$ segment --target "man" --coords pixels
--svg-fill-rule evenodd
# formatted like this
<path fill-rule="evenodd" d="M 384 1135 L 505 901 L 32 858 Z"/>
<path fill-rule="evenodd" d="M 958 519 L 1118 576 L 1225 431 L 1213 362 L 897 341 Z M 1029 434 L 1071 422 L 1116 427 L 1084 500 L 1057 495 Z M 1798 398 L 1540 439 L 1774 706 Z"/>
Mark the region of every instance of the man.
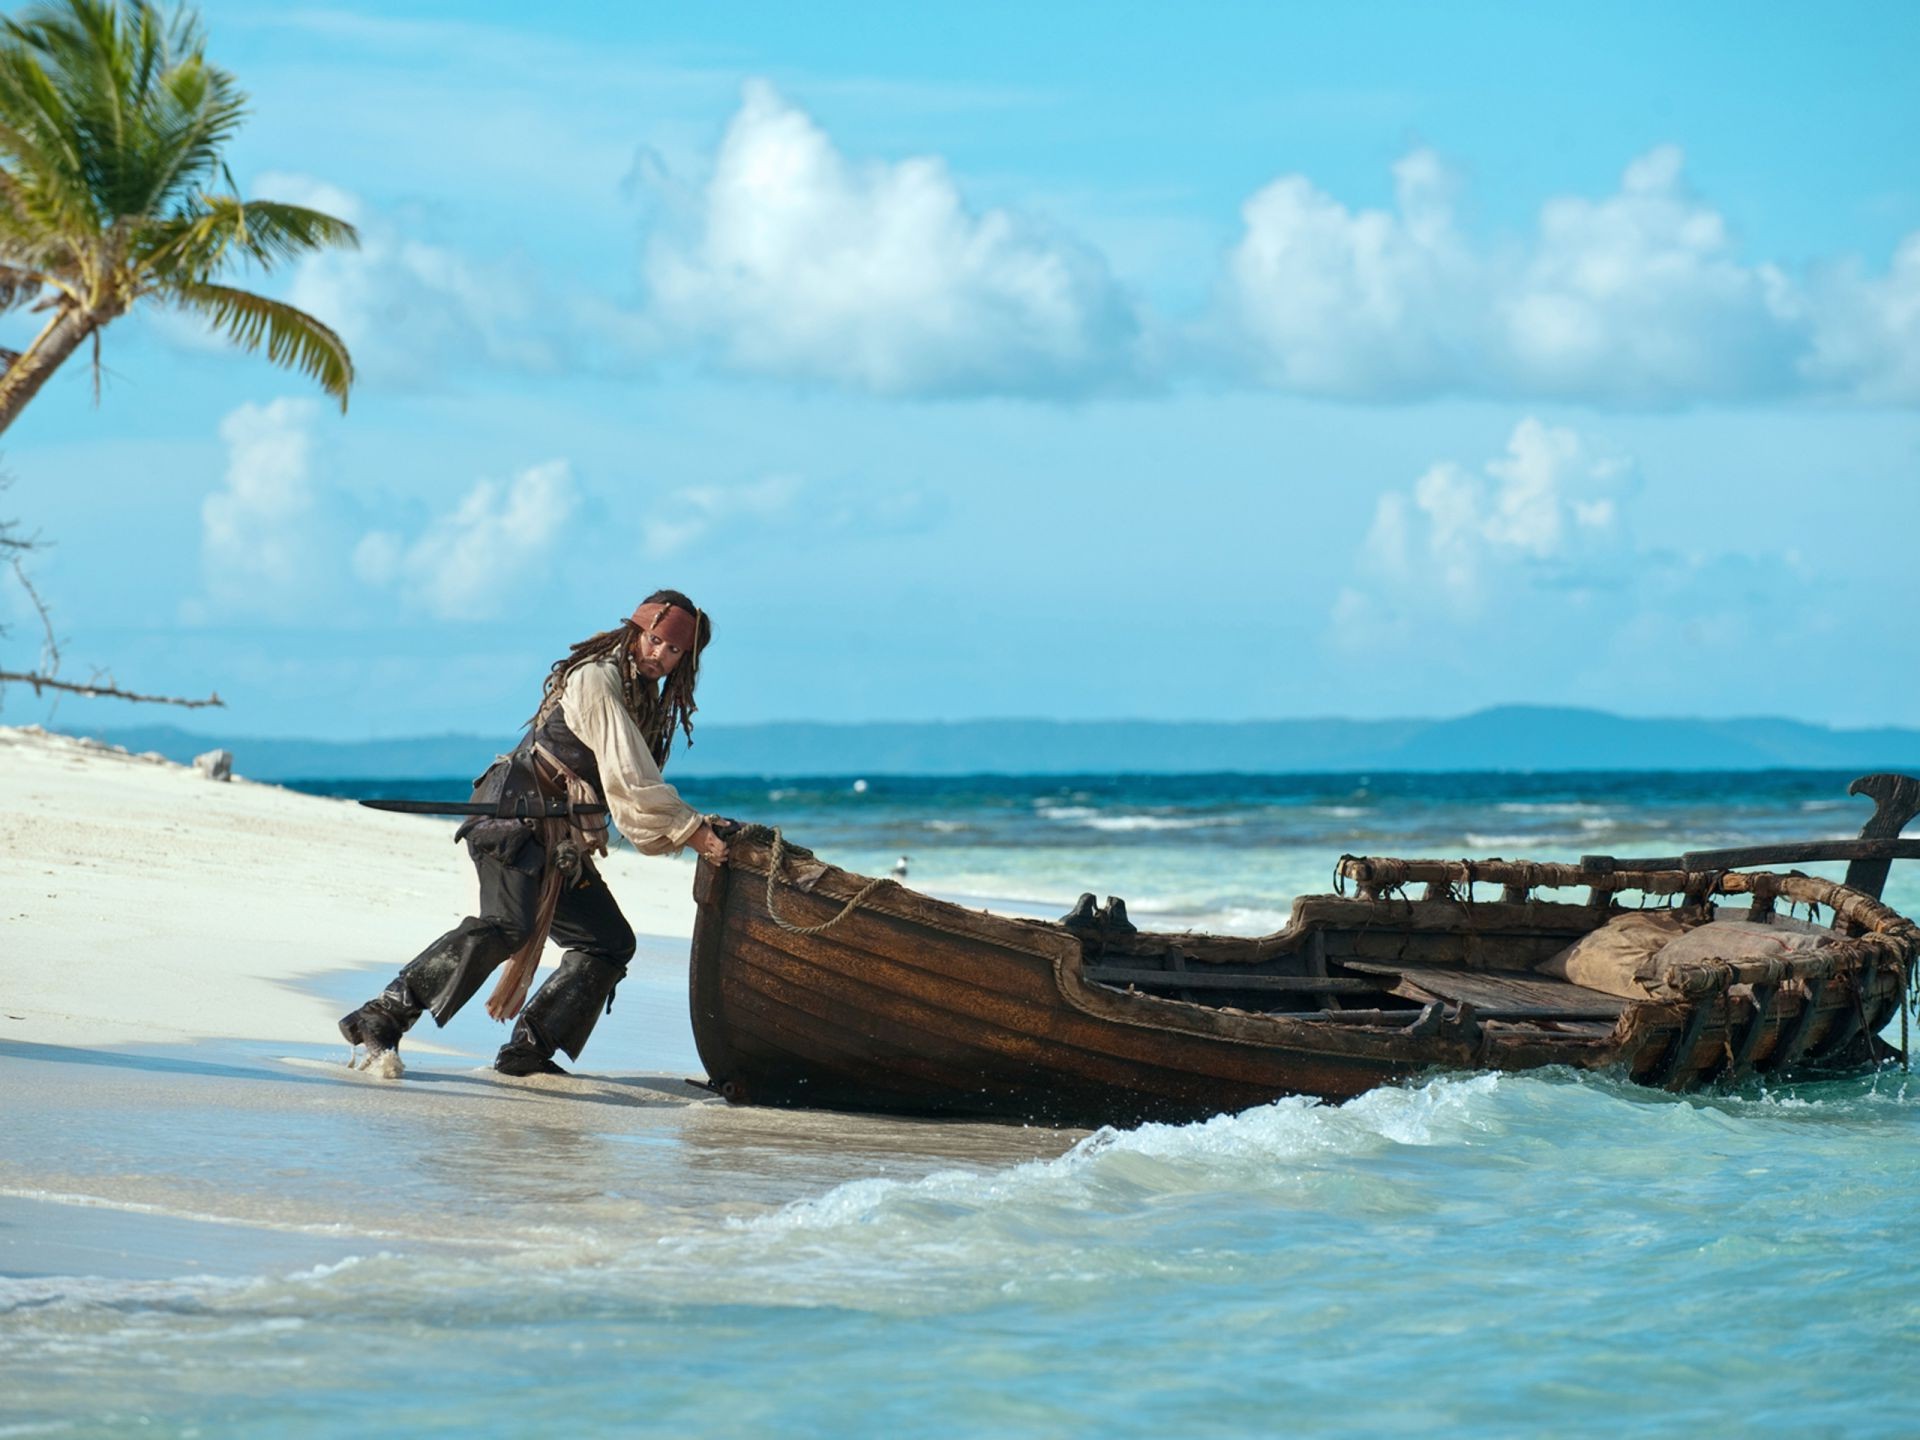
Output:
<path fill-rule="evenodd" d="M 365 1046 L 367 1068 L 397 1077 L 399 1041 L 424 1010 L 444 1027 L 502 962 L 510 962 L 488 1003 L 490 1014 L 518 1019 L 493 1068 L 508 1075 L 566 1074 L 552 1058 L 557 1049 L 576 1059 L 635 951 L 635 936 L 591 858 L 606 851 L 604 816 L 541 821 L 477 816 L 459 827 L 479 877 L 481 911 L 426 947 L 380 994 L 340 1020 L 340 1032 L 357 1051 Z M 660 776 L 677 726 L 691 739 L 699 660 L 713 633 L 710 619 L 679 591 L 661 590 L 648 597 L 622 625 L 579 642 L 551 668 L 527 736 L 474 784 L 473 800 L 491 803 L 520 793 L 606 806 L 621 833 L 643 854 L 666 854 L 691 846 L 712 863 L 726 863 L 728 822 L 694 812 Z M 526 989 L 549 934 L 567 949 L 557 970 L 522 1008 Z"/>

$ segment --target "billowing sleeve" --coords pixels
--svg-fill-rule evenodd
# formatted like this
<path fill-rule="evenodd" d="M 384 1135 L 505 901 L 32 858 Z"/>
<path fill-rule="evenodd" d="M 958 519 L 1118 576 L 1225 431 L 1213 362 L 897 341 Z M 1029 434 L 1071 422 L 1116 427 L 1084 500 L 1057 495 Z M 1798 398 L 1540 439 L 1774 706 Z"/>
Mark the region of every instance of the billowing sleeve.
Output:
<path fill-rule="evenodd" d="M 576 736 L 592 750 L 598 762 L 604 795 L 613 821 L 623 836 L 639 851 L 653 856 L 682 849 L 702 823 L 704 817 L 686 804 L 671 785 L 665 782 L 634 720 L 622 704 L 611 666 L 591 663 L 574 669 L 562 694 L 563 719 Z"/>

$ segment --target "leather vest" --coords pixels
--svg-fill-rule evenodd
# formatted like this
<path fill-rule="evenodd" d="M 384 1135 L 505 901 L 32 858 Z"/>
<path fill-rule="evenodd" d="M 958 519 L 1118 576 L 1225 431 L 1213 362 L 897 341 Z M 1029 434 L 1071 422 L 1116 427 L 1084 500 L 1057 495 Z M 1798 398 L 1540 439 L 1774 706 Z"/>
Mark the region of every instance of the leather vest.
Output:
<path fill-rule="evenodd" d="M 604 794 L 597 758 L 588 746 L 574 734 L 563 718 L 563 706 L 555 704 L 512 752 L 517 765 L 532 769 L 532 750 L 536 742 L 594 788 L 595 796 L 604 801 Z M 565 798 L 564 786 L 555 791 L 543 786 L 543 791 Z"/>
<path fill-rule="evenodd" d="M 565 723 L 562 705 L 555 703 L 508 755 L 501 756 L 474 783 L 472 801 L 492 804 L 507 796 L 539 794 L 550 799 L 567 799 L 565 785 L 545 783 L 534 761 L 533 747 L 537 742 L 593 788 L 596 802 L 604 803 L 604 791 L 596 755 Z M 518 845 L 509 844 L 509 839 L 532 835 L 533 821 L 476 816 L 465 821 L 456 832 L 455 841 L 473 838 L 517 851 Z"/>

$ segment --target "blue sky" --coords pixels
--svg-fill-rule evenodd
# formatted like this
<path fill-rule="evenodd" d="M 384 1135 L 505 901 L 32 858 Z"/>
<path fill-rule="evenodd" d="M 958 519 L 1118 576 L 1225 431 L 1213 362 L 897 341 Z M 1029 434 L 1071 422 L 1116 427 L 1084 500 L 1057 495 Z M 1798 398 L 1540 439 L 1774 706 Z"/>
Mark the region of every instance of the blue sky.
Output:
<path fill-rule="evenodd" d="M 1920 666 L 1911 553 L 1920 453 L 1920 102 L 1901 67 L 1917 50 L 1920 10 L 1904 5 L 684 7 L 315 6 L 208 5 L 213 52 L 253 94 L 254 114 L 230 160 L 243 190 L 346 213 L 366 243 L 266 281 L 346 334 L 362 375 L 345 418 L 293 377 L 224 350 L 165 314 L 127 318 L 108 332 L 103 403 L 74 364 L 6 436 L 4 510 L 53 544 L 33 562 L 74 677 L 100 665 L 132 687 L 224 694 L 226 732 L 337 736 L 514 729 L 547 662 L 660 583 L 688 590 L 716 615 L 702 716 L 716 720 L 1448 715 L 1511 700 L 1594 705 L 1634 714 L 1781 714 L 1842 724 L 1914 723 Z M 12 586 L 0 593 L 6 659 L 31 660 L 37 622 Z M 63 702 L 60 723 L 132 723 L 161 713 Z M 3 718 L 23 724 L 47 708 L 12 692 Z"/>

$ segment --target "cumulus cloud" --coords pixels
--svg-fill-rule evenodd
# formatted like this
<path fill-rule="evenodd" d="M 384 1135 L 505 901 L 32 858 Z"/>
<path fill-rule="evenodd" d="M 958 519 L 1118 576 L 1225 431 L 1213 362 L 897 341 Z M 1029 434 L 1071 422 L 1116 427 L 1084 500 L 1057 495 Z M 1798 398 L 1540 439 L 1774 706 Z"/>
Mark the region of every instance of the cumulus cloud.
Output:
<path fill-rule="evenodd" d="M 313 583 L 317 563 L 312 429 L 319 410 L 316 401 L 284 397 L 266 404 L 246 404 L 227 415 L 219 429 L 229 457 L 222 485 L 202 502 L 202 569 L 206 601 L 192 607 L 203 614 L 207 603 L 268 614 L 283 613 Z"/>
<path fill-rule="evenodd" d="M 1797 282 L 1773 265 L 1744 260 L 1725 217 L 1691 192 L 1679 148 L 1664 145 L 1629 163 L 1615 192 L 1602 198 L 1560 197 L 1542 206 L 1533 234 L 1514 244 L 1476 244 L 1457 222 L 1458 181 L 1432 151 L 1417 150 L 1398 164 L 1393 210 L 1351 210 L 1300 175 L 1283 176 L 1264 187 L 1244 205 L 1242 235 L 1227 258 L 1222 317 L 1247 363 L 1268 384 L 1309 394 L 1361 399 L 1415 398 L 1446 393 L 1553 398 L 1605 404 L 1661 405 L 1817 391 L 1882 401 L 1920 400 L 1920 236 L 1907 241 L 1884 278 L 1842 266 Z"/>
<path fill-rule="evenodd" d="M 1714 536 L 1675 535 L 1664 514 L 1646 504 L 1633 462 L 1606 453 L 1586 436 L 1530 418 L 1515 427 L 1502 454 L 1475 465 L 1441 460 L 1408 484 L 1382 495 L 1328 616 L 1327 642 L 1349 660 L 1364 656 L 1385 697 L 1413 712 L 1430 691 L 1523 699 L 1545 696 L 1631 712 L 1675 713 L 1703 694 L 1748 695 L 1748 705 L 1794 707 L 1810 679 L 1792 657 L 1830 653 L 1849 616 L 1873 612 L 1849 558 L 1799 549 L 1789 535 L 1774 549 L 1743 553 L 1723 547 Z"/>
<path fill-rule="evenodd" d="M 1870 276 L 1856 263 L 1828 266 L 1817 272 L 1810 288 L 1813 337 L 1812 351 L 1801 360 L 1801 371 L 1814 387 L 1850 390 L 1869 401 L 1899 404 L 1920 404 L 1920 232 L 1903 240 L 1885 277 Z"/>
<path fill-rule="evenodd" d="M 380 588 L 396 588 L 406 602 L 443 620 L 471 620 L 495 617 L 552 568 L 554 550 L 581 498 L 568 463 L 557 459 L 527 468 L 507 481 L 481 480 L 449 511 L 435 518 L 411 541 L 392 531 L 378 530 L 364 534 L 353 552 L 353 569 L 362 581 Z"/>
<path fill-rule="evenodd" d="M 644 150 L 625 186 L 648 212 L 637 306 L 551 274 L 529 259 L 487 258 L 423 237 L 418 223 L 309 176 L 264 174 L 254 191 L 340 213 L 361 227 L 362 249 L 308 256 L 288 272 L 283 294 L 342 331 L 366 377 L 422 386 L 473 365 L 530 373 L 642 372 L 665 361 L 906 397 L 1012 396 L 1069 399 L 1208 373 L 1310 396 L 1393 402 L 1451 395 L 1643 408 L 1806 397 L 1901 405 L 1920 404 L 1920 233 L 1906 238 L 1884 270 L 1846 258 L 1794 272 L 1745 255 L 1726 217 L 1691 187 L 1680 148 L 1662 145 L 1630 161 L 1608 194 L 1549 198 L 1524 233 L 1487 239 L 1461 222 L 1462 180 L 1435 151 L 1417 148 L 1394 165 L 1394 201 L 1379 209 L 1351 207 L 1303 174 L 1281 175 L 1248 197 L 1208 315 L 1159 317 L 1132 298 L 1103 254 L 1027 215 L 973 205 L 937 155 L 885 162 L 847 155 L 807 113 L 762 81 L 750 82 L 710 164 L 679 174 Z"/>
<path fill-rule="evenodd" d="M 1598 455 L 1574 432 L 1529 418 L 1515 427 L 1504 453 L 1474 470 L 1448 460 L 1434 464 L 1406 491 L 1391 491 L 1380 498 L 1355 568 L 1364 583 L 1342 591 L 1335 605 L 1336 638 L 1362 649 L 1375 642 L 1381 630 L 1423 629 L 1437 618 L 1455 622 L 1477 622 L 1531 589 L 1558 591 L 1578 608 L 1581 598 L 1611 588 L 1610 570 L 1622 543 L 1620 503 L 1632 488 L 1632 468 L 1622 459 Z"/>
<path fill-rule="evenodd" d="M 1251 344 L 1255 367 L 1275 386 L 1311 393 L 1374 397 L 1426 392 L 1473 360 L 1484 316 L 1471 302 L 1483 266 L 1454 231 L 1451 201 L 1457 183 L 1436 155 L 1423 149 L 1404 158 L 1395 169 L 1398 212 L 1350 211 L 1302 176 L 1285 176 L 1260 189 L 1243 207 L 1244 235 L 1227 260 L 1227 285 L 1235 321 Z"/>
<path fill-rule="evenodd" d="M 941 159 L 924 156 L 895 163 L 853 161 L 806 115 L 763 82 L 752 82 L 725 136 L 709 178 L 686 212 L 656 235 L 645 264 L 654 314 L 670 331 L 708 344 L 726 365 L 754 373 L 840 384 L 886 395 L 1081 394 L 1123 381 L 1134 367 L 1139 326 L 1134 309 L 1098 253 L 1007 210 L 971 211 Z"/>
<path fill-rule="evenodd" d="M 263 174 L 253 187 L 255 195 L 323 210 L 353 223 L 361 234 L 359 249 L 331 249 L 301 259 L 292 269 L 283 293 L 289 302 L 315 315 L 343 336 L 361 373 L 404 384 L 430 383 L 451 368 L 477 363 L 519 371 L 550 372 L 564 368 L 569 347 L 570 308 L 552 299 L 532 263 L 488 262 L 420 238 L 398 219 L 373 208 L 355 194 L 312 177 L 289 173 Z"/>

